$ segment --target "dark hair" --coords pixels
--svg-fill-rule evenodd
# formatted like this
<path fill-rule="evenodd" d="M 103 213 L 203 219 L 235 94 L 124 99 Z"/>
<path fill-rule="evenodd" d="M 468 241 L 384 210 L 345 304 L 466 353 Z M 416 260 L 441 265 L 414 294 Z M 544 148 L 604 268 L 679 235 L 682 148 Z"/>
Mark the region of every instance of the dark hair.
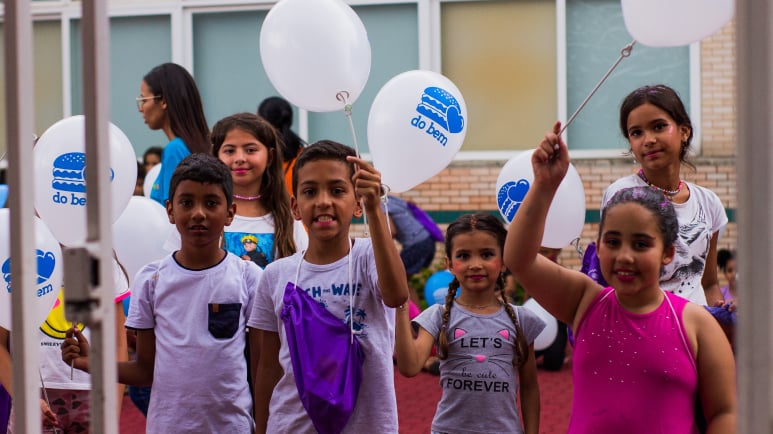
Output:
<path fill-rule="evenodd" d="M 159 97 L 166 102 L 167 108 L 166 112 L 170 122 L 170 127 L 175 136 L 181 138 L 191 153 L 208 152 L 210 148 L 209 133 L 209 128 L 205 117 L 199 92 L 192 76 L 181 66 L 174 63 L 165 63 L 155 67 L 143 77 L 143 81 L 147 84 L 154 96 Z"/>
<path fill-rule="evenodd" d="M 261 202 L 274 217 L 275 233 L 274 242 L 277 259 L 295 254 L 296 248 L 294 240 L 294 220 L 290 207 L 290 198 L 284 184 L 282 172 L 282 159 L 279 153 L 279 139 L 275 130 L 267 121 L 252 113 L 244 112 L 225 117 L 216 123 L 212 130 L 212 154 L 219 159 L 219 151 L 223 145 L 227 134 L 236 128 L 253 136 L 268 149 L 268 159 L 266 167 L 261 178 L 261 189 L 258 193 L 261 197 Z"/>
<path fill-rule="evenodd" d="M 176 189 L 180 182 L 187 180 L 207 184 L 211 184 L 220 186 L 224 193 L 228 207 L 233 203 L 233 186 L 232 177 L 229 169 L 223 162 L 208 154 L 200 153 L 196 153 L 188 156 L 183 159 L 175 169 L 170 181 L 169 194 L 169 201 L 172 203 Z"/>
<path fill-rule="evenodd" d="M 445 252 L 447 259 L 452 260 L 453 240 L 457 235 L 480 231 L 491 234 L 496 240 L 501 252 L 503 251 L 507 232 L 501 220 L 491 214 L 485 213 L 476 213 L 472 214 L 465 214 L 459 217 L 447 227 L 445 241 Z M 447 327 L 450 320 L 450 313 L 457 290 L 461 284 L 455 276 L 450 284 L 445 300 L 441 329 L 438 338 L 438 357 L 445 360 L 448 355 L 448 346 Z M 528 346 L 521 326 L 511 304 L 505 301 L 504 307 L 514 325 L 516 332 L 514 361 L 518 367 L 523 366 L 529 356 Z M 503 292 L 505 284 L 503 272 L 497 278 L 496 289 Z"/>
<path fill-rule="evenodd" d="M 143 162 L 137 161 L 137 179 L 143 179 L 146 177 L 146 173 Z"/>
<path fill-rule="evenodd" d="M 356 156 L 356 152 L 352 148 L 337 142 L 329 140 L 320 140 L 305 148 L 296 161 L 293 171 L 292 182 L 293 194 L 297 196 L 298 176 L 299 170 L 307 163 L 316 161 L 325 160 L 340 161 L 349 168 L 350 180 L 354 173 L 354 164 L 346 160 L 347 156 Z"/>
<path fill-rule="evenodd" d="M 661 84 L 655 85 L 643 86 L 631 92 L 623 101 L 620 108 L 620 128 L 623 135 L 626 139 L 629 139 L 628 126 L 628 117 L 633 110 L 642 105 L 648 103 L 657 107 L 665 112 L 680 126 L 687 126 L 690 130 L 688 138 L 682 144 L 680 152 L 680 161 L 694 168 L 693 164 L 687 160 L 687 156 L 693 134 L 693 127 L 689 116 L 684 106 L 682 101 L 674 89 L 668 86 Z"/>
<path fill-rule="evenodd" d="M 721 271 L 725 272 L 727 267 L 728 262 L 735 259 L 736 254 L 734 250 L 726 249 L 718 249 L 717 256 L 717 264 Z"/>
<path fill-rule="evenodd" d="M 143 152 L 142 163 L 145 164 L 146 162 L 146 157 L 149 155 L 156 155 L 160 158 L 158 159 L 161 160 L 163 153 L 163 148 L 159 146 L 154 146 L 146 149 L 144 153 Z"/>
<path fill-rule="evenodd" d="M 257 114 L 271 124 L 277 131 L 281 140 L 281 153 L 284 161 L 290 161 L 296 157 L 300 151 L 305 146 L 305 142 L 291 129 L 293 120 L 293 110 L 291 105 L 283 98 L 276 96 L 272 96 L 263 100 L 258 107 Z"/>
<path fill-rule="evenodd" d="M 655 188 L 647 186 L 638 186 L 619 190 L 611 198 L 602 212 L 599 228 L 598 238 L 600 239 L 605 223 L 606 216 L 609 210 L 620 204 L 631 203 L 635 203 L 650 211 L 657 223 L 657 226 L 663 242 L 665 251 L 674 245 L 678 235 L 678 223 L 674 207 L 671 201 L 659 190 Z"/>

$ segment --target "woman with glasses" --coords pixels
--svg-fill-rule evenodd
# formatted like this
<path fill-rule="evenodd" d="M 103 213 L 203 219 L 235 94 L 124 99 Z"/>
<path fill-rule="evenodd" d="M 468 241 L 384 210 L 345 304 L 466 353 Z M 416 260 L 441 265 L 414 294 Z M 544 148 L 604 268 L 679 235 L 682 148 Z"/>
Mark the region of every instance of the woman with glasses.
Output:
<path fill-rule="evenodd" d="M 205 117 L 199 92 L 193 78 L 182 66 L 172 63 L 164 63 L 154 68 L 144 76 L 140 86 L 140 95 L 136 100 L 139 111 L 148 127 L 153 130 L 162 130 L 170 142 L 163 149 L 160 171 L 153 184 L 150 197 L 164 206 L 168 196 L 168 189 L 173 171 L 182 159 L 192 153 L 208 153 L 210 149 L 209 129 Z"/>

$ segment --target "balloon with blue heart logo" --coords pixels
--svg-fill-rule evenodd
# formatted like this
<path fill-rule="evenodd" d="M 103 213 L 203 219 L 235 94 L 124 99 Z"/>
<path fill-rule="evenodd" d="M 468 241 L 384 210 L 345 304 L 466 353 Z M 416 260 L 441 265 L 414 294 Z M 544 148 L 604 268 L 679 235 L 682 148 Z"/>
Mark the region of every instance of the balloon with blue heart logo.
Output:
<path fill-rule="evenodd" d="M 549 209 L 545 225 L 545 229 L 541 245 L 550 248 L 563 248 L 576 239 L 580 237 L 585 219 L 585 194 L 583 184 L 575 167 L 570 163 L 566 176 L 560 184 Z M 509 223 L 513 220 L 520 206 L 534 181 L 534 175 L 531 162 L 532 150 L 521 153 L 507 162 L 501 170 L 496 183 L 496 198 L 499 211 L 505 220 Z"/>
<path fill-rule="evenodd" d="M 45 223 L 40 218 L 34 217 L 34 223 L 37 277 L 33 288 L 34 296 L 32 317 L 27 319 L 31 327 L 37 328 L 45 319 L 56 300 L 57 295 L 62 285 L 63 274 L 62 255 L 59 243 Z M 0 270 L 3 280 L 3 286 L 0 290 L 0 327 L 11 329 L 11 295 L 13 291 L 12 266 L 10 247 L 10 211 L 6 209 L 0 209 Z"/>

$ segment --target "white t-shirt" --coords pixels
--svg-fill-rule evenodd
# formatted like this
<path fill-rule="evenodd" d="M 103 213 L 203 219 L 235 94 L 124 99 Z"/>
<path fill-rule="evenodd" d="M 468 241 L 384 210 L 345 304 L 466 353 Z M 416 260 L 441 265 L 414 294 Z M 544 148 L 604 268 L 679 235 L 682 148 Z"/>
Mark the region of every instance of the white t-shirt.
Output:
<path fill-rule="evenodd" d="M 91 375 L 77 369 L 72 370 L 73 380 L 70 379 L 71 367 L 62 361 L 61 344 L 65 337 L 65 333 L 72 327 L 72 323 L 66 321 L 63 294 L 63 290 L 60 290 L 53 308 L 46 319 L 40 327 L 40 368 L 45 386 L 50 389 L 71 390 L 91 390 Z M 113 259 L 113 280 L 116 304 L 120 303 L 131 294 L 127 277 L 116 261 Z M 87 339 L 90 339 L 90 331 L 82 324 L 77 325 Z M 122 309 L 122 305 L 115 305 L 114 309 Z"/>
<path fill-rule="evenodd" d="M 273 392 L 269 408 L 268 433 L 307 433 L 315 430 L 300 400 L 295 381 L 284 325 L 281 319 L 285 289 L 288 282 L 293 282 L 322 304 L 343 322 L 349 323 L 349 291 L 348 256 L 330 264 L 318 265 L 303 261 L 300 268 L 298 282 L 294 282 L 303 251 L 292 256 L 280 259 L 268 265 L 258 287 L 258 296 L 248 323 L 249 327 L 278 333 L 280 341 L 279 360 L 283 373 Z M 392 355 L 394 346 L 394 310 L 385 306 L 381 297 L 371 241 L 365 238 L 356 238 L 351 251 L 351 264 L 353 284 L 357 289 L 351 311 L 355 312 L 354 327 L 362 332 L 358 337 L 365 356 L 362 381 L 354 411 L 343 432 L 348 433 L 397 433 L 398 426 Z"/>
<path fill-rule="evenodd" d="M 179 265 L 171 255 L 147 265 L 140 270 L 135 278 L 126 327 L 140 330 L 153 328 L 156 340 L 155 365 L 147 422 L 147 433 L 191 432 L 204 433 L 249 433 L 255 428 L 252 416 L 252 401 L 247 380 L 248 368 L 244 352 L 246 344 L 246 320 L 251 311 L 257 286 L 262 270 L 250 261 L 245 261 L 228 253 L 219 264 L 204 270 L 190 270 Z"/>
<path fill-rule="evenodd" d="M 224 227 L 224 248 L 242 259 L 251 259 L 263 268 L 275 259 L 274 241 L 275 237 L 275 227 L 273 215 L 269 213 L 259 217 L 246 217 L 236 214 L 230 226 Z M 293 236 L 296 246 L 296 251 L 301 251 L 306 249 L 308 245 L 308 235 L 301 221 L 295 220 L 293 227 Z M 255 242 L 256 248 L 250 252 L 244 242 L 246 237 Z M 253 256 L 260 258 L 255 260 Z"/>
<path fill-rule="evenodd" d="M 718 196 L 710 190 L 692 183 L 684 182 L 690 193 L 687 202 L 674 205 L 679 225 L 679 231 L 675 246 L 674 260 L 663 268 L 660 279 L 660 285 L 664 289 L 700 305 L 706 305 L 707 301 L 701 282 L 712 236 L 723 229 L 728 221 L 724 208 Z M 617 180 L 606 189 L 602 201 L 602 211 L 616 191 L 630 187 L 647 185 L 638 175 L 634 174 Z"/>
<path fill-rule="evenodd" d="M 244 237 L 251 235 L 255 237 L 257 250 L 252 255 L 259 257 L 263 254 L 263 258 L 257 260 L 250 258 L 264 269 L 266 264 L 271 262 L 275 259 L 274 239 L 274 216 L 270 213 L 259 217 L 246 217 L 236 214 L 230 226 L 224 226 L 224 248 L 239 257 L 243 257 L 247 253 L 243 241 Z M 296 246 L 296 251 L 301 251 L 306 249 L 308 245 L 308 235 L 301 221 L 295 220 L 293 228 L 293 235 Z M 163 248 L 170 253 L 180 249 L 181 245 L 180 233 L 176 229 L 171 231 L 169 237 L 164 243 Z M 264 264 L 263 259 L 267 259 Z"/>

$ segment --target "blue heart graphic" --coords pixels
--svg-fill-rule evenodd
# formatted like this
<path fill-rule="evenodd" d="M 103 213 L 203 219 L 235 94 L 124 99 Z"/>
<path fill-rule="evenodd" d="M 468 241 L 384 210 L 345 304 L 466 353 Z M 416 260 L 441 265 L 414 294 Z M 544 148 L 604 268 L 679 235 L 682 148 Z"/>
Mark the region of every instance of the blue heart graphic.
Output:
<path fill-rule="evenodd" d="M 38 249 L 37 252 L 37 270 L 38 276 L 37 283 L 40 284 L 44 282 L 50 278 L 54 270 L 56 263 L 55 255 L 51 252 L 44 252 Z"/>
<path fill-rule="evenodd" d="M 503 216 L 510 222 L 511 222 L 525 197 L 530 187 L 530 183 L 525 179 L 521 179 L 516 182 L 511 181 L 504 184 L 499 190 L 497 196 L 497 201 L 499 209 Z"/>
<path fill-rule="evenodd" d="M 56 265 L 56 260 L 55 255 L 51 252 L 45 252 L 39 249 L 36 250 L 37 258 L 37 285 L 41 284 L 48 280 L 52 275 Z M 11 292 L 11 264 L 10 257 L 4 261 L 0 270 L 7 285 L 6 286 L 8 292 Z"/>

